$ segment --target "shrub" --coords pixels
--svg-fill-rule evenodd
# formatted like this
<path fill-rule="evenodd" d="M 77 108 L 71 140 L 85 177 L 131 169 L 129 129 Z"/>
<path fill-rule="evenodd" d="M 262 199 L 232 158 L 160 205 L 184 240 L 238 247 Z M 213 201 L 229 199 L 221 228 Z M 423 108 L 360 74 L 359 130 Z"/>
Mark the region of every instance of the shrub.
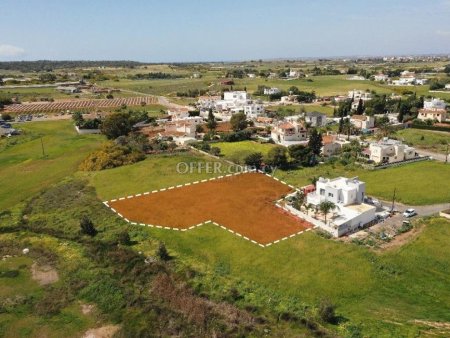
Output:
<path fill-rule="evenodd" d="M 4 121 L 8 121 L 12 120 L 12 116 L 8 113 L 2 113 L 1 116 Z"/>
<path fill-rule="evenodd" d="M 85 215 L 81 218 L 80 223 L 80 230 L 82 234 L 88 235 L 92 237 L 96 236 L 98 232 L 95 228 L 93 223 L 88 216 Z"/>
<path fill-rule="evenodd" d="M 123 165 L 132 164 L 145 159 L 145 155 L 142 151 L 136 150 L 131 149 L 130 147 L 118 145 L 112 142 L 108 142 L 103 145 L 100 150 L 98 150 L 88 155 L 88 157 L 80 164 L 79 169 L 83 171 L 96 171 L 100 170 L 113 168 L 118 167 Z"/>
<path fill-rule="evenodd" d="M 123 231 L 119 233 L 118 238 L 118 242 L 123 245 L 127 245 L 125 246 L 131 245 L 131 240 L 129 234 L 127 230 L 123 230 Z"/>
<path fill-rule="evenodd" d="M 167 261 L 171 259 L 171 257 L 168 252 L 164 243 L 162 242 L 160 242 L 156 253 L 159 258 L 164 261 Z"/>
<path fill-rule="evenodd" d="M 319 304 L 318 309 L 318 314 L 321 320 L 327 323 L 334 323 L 336 319 L 335 310 L 335 305 L 331 303 L 331 301 L 327 299 L 323 299 Z"/>
<path fill-rule="evenodd" d="M 211 154 L 215 156 L 219 156 L 221 152 L 221 149 L 218 147 L 211 147 L 210 152 Z"/>

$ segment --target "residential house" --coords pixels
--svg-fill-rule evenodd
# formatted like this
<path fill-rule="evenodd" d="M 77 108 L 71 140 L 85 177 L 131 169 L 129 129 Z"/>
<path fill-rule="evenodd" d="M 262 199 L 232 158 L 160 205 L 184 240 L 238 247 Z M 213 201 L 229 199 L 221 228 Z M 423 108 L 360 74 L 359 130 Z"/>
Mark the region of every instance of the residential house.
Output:
<path fill-rule="evenodd" d="M 307 130 L 303 123 L 304 122 L 299 121 L 299 116 L 295 116 L 293 117 L 289 117 L 284 120 L 277 123 L 275 123 L 271 131 L 271 137 L 275 143 L 285 146 L 289 146 L 289 145 L 305 143 L 308 135 Z"/>
<path fill-rule="evenodd" d="M 447 114 L 446 109 L 438 109 L 432 108 L 434 109 L 421 109 L 419 110 L 417 118 L 420 120 L 424 121 L 429 120 L 441 122 L 445 121 L 447 118 Z"/>
<path fill-rule="evenodd" d="M 349 91 L 347 97 L 348 99 L 352 99 L 355 101 L 353 102 L 358 102 L 360 99 L 364 101 L 368 101 L 372 99 L 372 94 L 369 92 L 368 92 L 361 90 L 351 90 L 353 91 Z"/>
<path fill-rule="evenodd" d="M 316 191 L 309 193 L 306 197 L 307 203 L 319 208 L 320 204 L 326 201 L 334 203 L 335 208 L 332 212 L 332 216 L 327 218 L 327 222 L 321 222 L 321 228 L 329 232 L 335 237 L 339 237 L 348 233 L 356 230 L 373 221 L 376 217 L 376 207 L 363 203 L 365 196 L 365 183 L 356 178 L 350 178 L 341 177 L 333 179 L 328 179 L 320 177 L 316 183 Z"/>
<path fill-rule="evenodd" d="M 244 112 L 248 119 L 253 119 L 263 114 L 265 110 L 264 105 L 261 103 L 252 103 L 254 102 L 251 103 L 244 106 Z"/>
<path fill-rule="evenodd" d="M 347 78 L 349 80 L 355 81 L 359 81 L 366 80 L 366 78 L 364 76 L 354 75 Z"/>
<path fill-rule="evenodd" d="M 281 90 L 279 88 L 273 87 L 271 88 L 264 88 L 264 95 L 275 95 L 281 93 Z"/>
<path fill-rule="evenodd" d="M 173 120 L 177 120 L 184 119 L 188 117 L 189 117 L 189 109 L 185 108 L 169 108 L 167 114 L 172 117 L 170 118 Z"/>
<path fill-rule="evenodd" d="M 300 72 L 295 70 L 294 70 L 291 69 L 288 74 L 288 77 L 291 78 L 296 78 L 300 77 Z"/>
<path fill-rule="evenodd" d="M 78 93 L 80 93 L 81 92 L 79 88 L 74 86 L 58 86 L 57 89 L 58 91 L 69 94 Z"/>
<path fill-rule="evenodd" d="M 397 80 L 392 81 L 393 86 L 394 85 L 401 86 L 407 86 L 414 85 L 416 82 L 416 77 L 414 72 L 404 71 L 401 74 L 400 78 Z"/>
<path fill-rule="evenodd" d="M 446 109 L 446 103 L 444 100 L 437 98 L 432 98 L 434 99 L 424 101 L 424 109 Z"/>
<path fill-rule="evenodd" d="M 370 143 L 369 148 L 369 158 L 373 161 L 378 164 L 389 163 L 393 163 L 413 159 L 419 156 L 414 148 L 404 144 L 400 141 L 387 138 L 383 138 L 383 139 L 377 142 Z"/>
<path fill-rule="evenodd" d="M 304 113 L 304 118 L 306 123 L 307 123 L 313 127 L 321 127 L 325 126 L 327 122 L 327 118 L 326 114 L 315 111 L 311 112 L 308 112 Z"/>
<path fill-rule="evenodd" d="M 322 142 L 323 146 L 322 147 L 321 152 L 323 156 L 328 157 L 332 156 L 338 153 L 341 149 L 341 145 L 337 142 L 336 143 L 337 136 L 335 135 L 324 135 L 322 138 Z"/>
<path fill-rule="evenodd" d="M 377 81 L 381 81 L 385 82 L 389 80 L 389 76 L 382 73 L 380 73 L 375 75 L 374 76 L 374 80 Z"/>
<path fill-rule="evenodd" d="M 375 122 L 375 120 L 373 116 L 363 115 L 353 115 L 350 117 L 350 121 L 355 127 L 355 128 L 364 130 L 365 129 L 369 129 L 374 128 Z"/>

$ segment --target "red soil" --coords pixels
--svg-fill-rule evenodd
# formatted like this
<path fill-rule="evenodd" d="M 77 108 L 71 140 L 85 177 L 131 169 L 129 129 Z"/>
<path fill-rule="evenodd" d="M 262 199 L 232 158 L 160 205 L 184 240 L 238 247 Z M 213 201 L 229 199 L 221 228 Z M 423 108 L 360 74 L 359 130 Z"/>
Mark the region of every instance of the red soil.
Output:
<path fill-rule="evenodd" d="M 311 225 L 276 206 L 275 201 L 293 190 L 289 187 L 265 175 L 256 173 L 247 173 L 238 175 L 178 188 L 127 199 L 110 202 L 110 206 L 126 218 L 133 222 L 172 227 L 182 229 L 210 220 L 226 227 L 261 244 L 266 244 L 311 227 Z"/>

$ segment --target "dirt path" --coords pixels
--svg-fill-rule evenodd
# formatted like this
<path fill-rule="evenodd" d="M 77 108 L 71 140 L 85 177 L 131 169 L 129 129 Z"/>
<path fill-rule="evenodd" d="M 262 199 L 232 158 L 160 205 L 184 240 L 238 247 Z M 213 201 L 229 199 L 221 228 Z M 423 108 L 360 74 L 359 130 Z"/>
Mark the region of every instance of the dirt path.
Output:
<path fill-rule="evenodd" d="M 116 325 L 106 325 L 104 326 L 86 331 L 84 335 L 83 334 L 83 338 L 109 338 L 113 337 L 115 333 L 119 330 L 120 326 Z"/>
<path fill-rule="evenodd" d="M 58 281 L 59 280 L 59 276 L 56 270 L 52 267 L 48 265 L 44 265 L 40 266 L 36 263 L 33 263 L 31 267 L 31 271 L 33 280 L 37 281 L 40 285 L 46 285 L 54 283 Z"/>

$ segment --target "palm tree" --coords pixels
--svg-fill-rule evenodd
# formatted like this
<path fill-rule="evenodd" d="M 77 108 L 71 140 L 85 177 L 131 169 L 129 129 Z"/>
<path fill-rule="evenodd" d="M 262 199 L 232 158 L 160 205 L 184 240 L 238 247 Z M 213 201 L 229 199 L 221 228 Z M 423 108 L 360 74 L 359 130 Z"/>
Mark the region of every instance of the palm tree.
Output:
<path fill-rule="evenodd" d="M 321 203 L 320 202 L 319 209 L 323 214 L 325 219 L 325 225 L 327 222 L 327 215 L 331 210 L 335 209 L 336 205 L 333 202 L 329 201 L 325 201 Z"/>
<path fill-rule="evenodd" d="M 350 123 L 350 118 L 345 118 L 343 122 L 343 130 L 346 131 L 347 135 L 347 140 L 351 139 L 350 138 L 350 135 L 353 128 L 353 126 L 351 122 Z"/>
<path fill-rule="evenodd" d="M 314 209 L 314 204 L 313 206 L 310 202 L 309 204 L 305 204 L 304 206 L 306 211 L 306 214 L 309 215 L 309 211 Z"/>

